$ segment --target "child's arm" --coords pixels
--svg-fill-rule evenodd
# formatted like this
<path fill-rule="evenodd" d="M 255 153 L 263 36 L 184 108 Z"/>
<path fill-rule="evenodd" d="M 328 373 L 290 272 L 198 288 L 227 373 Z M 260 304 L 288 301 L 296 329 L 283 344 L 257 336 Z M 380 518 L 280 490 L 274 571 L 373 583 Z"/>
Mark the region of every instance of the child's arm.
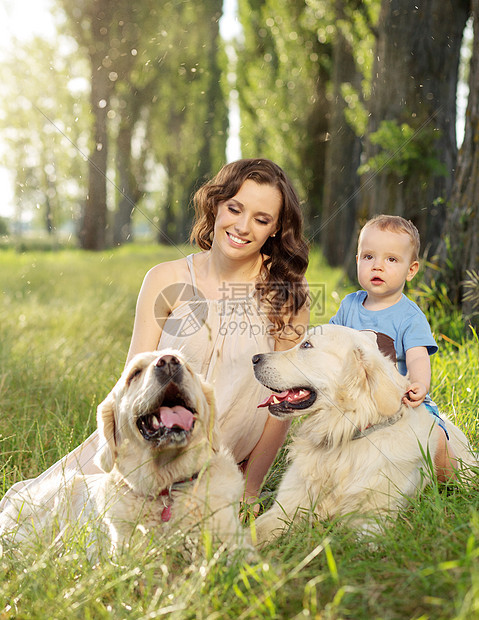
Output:
<path fill-rule="evenodd" d="M 412 407 L 417 407 L 422 403 L 429 390 L 431 377 L 431 369 L 428 351 L 426 347 L 419 346 L 410 348 L 406 352 L 406 364 L 410 380 L 410 384 L 403 399 L 404 403 Z"/>

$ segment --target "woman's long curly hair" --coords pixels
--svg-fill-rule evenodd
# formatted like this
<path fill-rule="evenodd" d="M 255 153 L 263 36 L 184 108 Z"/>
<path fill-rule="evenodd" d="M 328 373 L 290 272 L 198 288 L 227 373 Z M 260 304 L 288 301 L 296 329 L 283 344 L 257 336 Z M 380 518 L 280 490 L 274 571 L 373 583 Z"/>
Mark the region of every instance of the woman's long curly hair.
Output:
<path fill-rule="evenodd" d="M 267 304 L 267 316 L 274 326 L 272 331 L 276 336 L 285 331 L 287 316 L 296 314 L 310 298 L 304 278 L 308 262 L 309 248 L 303 233 L 303 220 L 299 198 L 290 181 L 278 165 L 267 159 L 243 159 L 225 165 L 214 178 L 201 187 L 194 195 L 193 202 L 195 209 L 195 221 L 189 241 L 194 242 L 203 250 L 211 249 L 218 204 L 235 196 L 246 180 L 251 180 L 261 185 L 269 185 L 278 189 L 282 197 L 282 203 L 278 222 L 279 228 L 274 237 L 269 237 L 262 248 L 263 262 L 260 273 L 260 281 L 255 285 L 261 300 Z"/>

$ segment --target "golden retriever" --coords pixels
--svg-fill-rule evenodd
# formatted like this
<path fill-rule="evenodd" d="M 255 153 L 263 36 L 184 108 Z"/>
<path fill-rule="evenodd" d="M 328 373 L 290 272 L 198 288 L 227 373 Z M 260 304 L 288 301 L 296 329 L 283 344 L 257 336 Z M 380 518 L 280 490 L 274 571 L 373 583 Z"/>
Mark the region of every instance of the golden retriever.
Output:
<path fill-rule="evenodd" d="M 38 536 L 51 540 L 55 531 L 62 538 L 77 525 L 89 524 L 93 527 L 91 557 L 96 556 L 106 538 L 109 550 L 113 552 L 127 543 L 135 530 L 147 531 L 176 528 L 187 534 L 205 529 L 220 541 L 241 544 L 243 533 L 239 520 L 239 502 L 243 492 L 243 478 L 230 452 L 220 444 L 212 388 L 196 375 L 177 351 L 166 351 L 139 354 L 131 360 L 113 390 L 98 408 L 97 415 L 100 450 L 96 459 L 105 473 L 94 475 L 76 475 L 70 479 L 58 476 L 32 495 L 27 488 L 10 497 L 6 508 L 0 515 L 0 533 L 8 534 L 10 542 L 27 541 Z"/>
<path fill-rule="evenodd" d="M 380 529 L 383 515 L 393 514 L 431 478 L 431 468 L 425 461 L 433 461 L 438 441 L 438 428 L 424 405 L 414 409 L 402 404 L 409 379 L 400 375 L 393 362 L 380 353 L 375 340 L 369 334 L 334 325 L 321 325 L 310 330 L 301 344 L 286 352 L 267 353 L 252 357 L 256 379 L 275 392 L 259 406 L 268 406 L 271 414 L 278 418 L 305 417 L 294 436 L 289 451 L 290 464 L 280 483 L 275 504 L 256 520 L 258 542 L 262 544 L 281 532 L 287 524 L 305 512 L 320 519 L 348 516 L 353 527 L 364 531 Z M 460 466 L 477 464 L 464 433 L 445 418 L 447 430 Z"/>

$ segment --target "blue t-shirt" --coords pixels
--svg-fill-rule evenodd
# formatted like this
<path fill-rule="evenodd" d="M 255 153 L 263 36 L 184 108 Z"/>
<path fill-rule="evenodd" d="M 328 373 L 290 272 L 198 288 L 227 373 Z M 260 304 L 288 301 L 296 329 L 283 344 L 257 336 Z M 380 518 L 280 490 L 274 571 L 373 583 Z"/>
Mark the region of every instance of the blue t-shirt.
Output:
<path fill-rule="evenodd" d="M 367 295 L 366 291 L 360 290 L 346 296 L 342 301 L 336 315 L 331 318 L 329 322 L 333 324 L 340 325 L 360 330 L 368 329 L 385 334 L 393 339 L 396 352 L 398 369 L 401 374 L 406 375 L 407 371 L 406 364 L 406 351 L 412 347 L 423 346 L 427 348 L 429 355 L 434 354 L 438 349 L 426 317 L 417 305 L 403 294 L 400 300 L 392 306 L 381 310 L 373 311 L 367 309 L 362 305 Z"/>
<path fill-rule="evenodd" d="M 417 305 L 403 294 L 400 300 L 392 306 L 382 310 L 372 311 L 365 308 L 363 303 L 367 295 L 366 291 L 360 290 L 345 297 L 342 301 L 336 315 L 330 319 L 330 323 L 360 330 L 366 329 L 385 334 L 393 339 L 396 353 L 398 370 L 403 375 L 407 375 L 406 358 L 406 351 L 412 347 L 423 346 L 427 348 L 429 355 L 434 354 L 438 349 L 426 317 Z M 448 440 L 449 436 L 445 424 L 439 414 L 439 410 L 428 394 L 424 399 L 424 403 L 436 422 L 444 431 Z"/>

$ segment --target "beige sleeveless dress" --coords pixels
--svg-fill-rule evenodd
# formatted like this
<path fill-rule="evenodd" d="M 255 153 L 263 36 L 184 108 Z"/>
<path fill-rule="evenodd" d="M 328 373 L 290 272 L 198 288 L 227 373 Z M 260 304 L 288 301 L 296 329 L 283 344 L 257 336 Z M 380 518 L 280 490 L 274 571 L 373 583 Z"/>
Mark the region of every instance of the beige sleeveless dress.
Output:
<path fill-rule="evenodd" d="M 166 320 L 157 349 L 172 347 L 182 353 L 196 372 L 200 373 L 214 387 L 223 442 L 229 447 L 238 463 L 247 458 L 261 437 L 268 414 L 266 409 L 257 409 L 257 405 L 271 392 L 255 380 L 251 359 L 254 354 L 274 350 L 274 338 L 268 334 L 271 324 L 257 303 L 253 290 L 242 297 L 240 287 L 224 293 L 230 299 L 206 300 L 197 289 L 192 254 L 186 257 L 194 295 L 176 307 Z M 20 490 L 35 491 L 35 486 L 44 483 L 47 478 L 63 474 L 67 480 L 78 473 L 89 474 L 102 473 L 94 461 L 98 448 L 98 436 L 96 431 L 79 446 L 36 478 L 16 483 L 3 498 L 0 504 L 1 511 L 10 495 Z"/>
<path fill-rule="evenodd" d="M 248 457 L 261 436 L 268 414 L 267 409 L 257 409 L 257 405 L 271 392 L 255 380 L 251 358 L 254 354 L 274 350 L 274 339 L 268 334 L 271 324 L 259 306 L 250 287 L 249 294 L 243 295 L 240 287 L 225 291 L 225 299 L 213 300 L 205 299 L 197 289 L 192 254 L 187 259 L 194 296 L 176 307 L 166 321 L 160 339 L 158 349 L 171 347 L 180 351 L 196 371 L 214 386 L 222 436 L 224 441 L 239 462 Z M 192 316 L 196 317 L 194 326 L 188 323 Z M 169 323 L 176 325 L 174 330 L 169 329 Z M 189 327 L 190 333 L 182 335 Z M 247 294 L 248 287 L 242 287 Z"/>

